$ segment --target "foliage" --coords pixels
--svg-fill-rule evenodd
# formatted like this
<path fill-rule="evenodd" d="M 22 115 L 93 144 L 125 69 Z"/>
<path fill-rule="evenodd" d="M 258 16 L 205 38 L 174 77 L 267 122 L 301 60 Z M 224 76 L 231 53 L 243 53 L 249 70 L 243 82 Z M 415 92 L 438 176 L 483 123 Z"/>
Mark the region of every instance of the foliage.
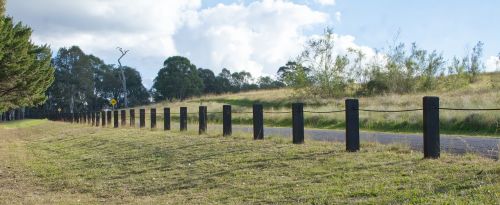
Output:
<path fill-rule="evenodd" d="M 480 40 L 473 48 L 468 60 L 469 63 L 466 68 L 467 68 L 467 72 L 470 76 L 470 82 L 475 82 L 477 79 L 478 74 L 484 69 L 484 65 L 482 63 L 480 59 L 481 59 L 483 52 L 483 48 L 484 44 Z"/>
<path fill-rule="evenodd" d="M 124 95 L 122 87 L 121 75 L 121 71 L 112 65 L 107 65 L 100 59 L 92 55 L 86 55 L 77 45 L 70 48 L 61 48 L 53 59 L 53 63 L 56 68 L 56 79 L 54 83 L 47 92 L 49 99 L 44 107 L 45 111 L 54 112 L 60 108 L 65 112 L 80 112 L 98 110 L 108 107 L 110 99 L 114 98 L 118 100 L 116 107 L 124 107 Z M 135 106 L 149 103 L 149 93 L 142 84 L 142 80 L 140 74 L 133 68 L 123 66 L 124 72 L 126 79 L 127 93 L 129 101 L 129 105 Z"/>
<path fill-rule="evenodd" d="M 5 12 L 5 10 L 6 0 L 0 0 L 0 18 L 4 16 Z"/>
<path fill-rule="evenodd" d="M 329 97 L 338 96 L 346 92 L 347 82 L 344 74 L 349 63 L 349 60 L 346 55 L 337 55 L 334 45 L 335 43 L 335 37 L 332 29 L 328 28 L 325 31 L 324 35 L 318 38 L 309 40 L 305 49 L 298 58 L 299 62 L 312 70 L 312 82 L 309 90 L 311 94 L 322 97 Z"/>
<path fill-rule="evenodd" d="M 191 64 L 191 62 L 187 58 L 179 56 L 175 56 L 167 58 L 164 63 L 164 67 L 160 69 L 157 76 L 154 81 L 153 88 L 153 96 L 155 101 L 168 99 L 166 100 L 171 100 L 175 99 L 183 100 L 188 97 L 201 95 L 203 87 L 203 81 L 198 74 L 198 71 L 195 65 Z"/>
<path fill-rule="evenodd" d="M 52 83 L 54 79 L 54 68 L 50 65 L 51 53 L 50 49 L 47 45 L 39 46 L 31 43 L 30 38 L 32 32 L 30 28 L 20 23 L 14 24 L 13 19 L 8 17 L 4 17 L 0 16 L 0 112 L 22 107 L 33 106 L 43 103 L 46 99 L 45 92 Z"/>

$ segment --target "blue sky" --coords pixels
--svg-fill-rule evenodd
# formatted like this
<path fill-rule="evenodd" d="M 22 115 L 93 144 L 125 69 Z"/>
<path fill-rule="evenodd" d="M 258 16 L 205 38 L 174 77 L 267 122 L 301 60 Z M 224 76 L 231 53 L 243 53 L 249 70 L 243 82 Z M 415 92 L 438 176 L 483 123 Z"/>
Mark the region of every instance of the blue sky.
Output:
<path fill-rule="evenodd" d="M 249 70 L 254 76 L 267 75 L 274 75 L 279 67 L 300 53 L 306 40 L 315 35 L 321 34 L 326 27 L 333 27 L 338 37 L 337 44 L 340 50 L 352 47 L 374 54 L 374 50 L 387 48 L 398 35 L 398 41 L 408 44 L 415 42 L 422 48 L 442 52 L 447 59 L 456 56 L 461 57 L 479 41 L 485 42 L 483 60 L 490 71 L 495 69 L 500 60 L 496 57 L 500 51 L 500 29 L 497 25 L 500 20 L 500 1 L 430 0 L 411 1 L 393 0 L 266 0 L 252 1 L 238 0 L 234 1 L 224 0 L 89 0 L 7 0 L 7 14 L 34 28 L 33 39 L 36 43 L 50 44 L 55 53 L 61 47 L 78 45 L 86 52 L 100 57 L 107 63 L 114 64 L 118 55 L 117 46 L 123 47 L 132 51 L 122 60 L 125 64 L 136 68 L 141 72 L 145 86 L 150 86 L 164 60 L 170 56 L 177 55 L 187 56 L 196 66 L 211 69 L 217 73 L 224 67 L 234 71 Z"/>
<path fill-rule="evenodd" d="M 488 0 L 479 1 L 461 0 L 420 0 L 416 1 L 394 0 L 336 0 L 334 5 L 322 5 L 312 0 L 294 0 L 298 4 L 304 4 L 316 10 L 328 13 L 333 17 L 337 11 L 341 13 L 341 22 L 332 21 L 324 25 L 318 25 L 307 33 L 319 33 L 327 26 L 332 26 L 337 34 L 356 36 L 356 43 L 369 46 L 376 49 L 386 48 L 398 35 L 398 40 L 407 44 L 415 42 L 423 48 L 440 51 L 447 57 L 462 56 L 466 53 L 466 49 L 471 49 L 479 41 L 484 42 L 484 56 L 497 56 L 500 52 L 500 5 L 500 1 Z M 201 5 L 205 8 L 214 6 L 220 3 L 224 4 L 239 3 L 247 4 L 253 1 L 207 0 Z"/>

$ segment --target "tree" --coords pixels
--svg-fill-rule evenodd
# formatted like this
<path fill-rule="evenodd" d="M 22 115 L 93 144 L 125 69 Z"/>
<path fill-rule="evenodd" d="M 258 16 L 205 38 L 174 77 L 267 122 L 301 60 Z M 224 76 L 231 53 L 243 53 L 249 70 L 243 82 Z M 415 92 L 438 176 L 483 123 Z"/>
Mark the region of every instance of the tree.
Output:
<path fill-rule="evenodd" d="M 223 93 L 231 92 L 234 90 L 236 90 L 232 87 L 231 82 L 232 80 L 231 73 L 228 69 L 224 68 L 222 70 L 216 78 L 216 85 L 218 93 L 218 94 Z"/>
<path fill-rule="evenodd" d="M 467 72 L 469 73 L 470 77 L 470 82 L 475 82 L 477 79 L 477 77 L 480 73 L 483 70 L 484 66 L 481 60 L 483 49 L 483 45 L 485 44 L 480 41 L 473 47 L 473 48 L 472 52 L 470 56 L 470 60 L 469 63 L 470 63 L 467 67 Z"/>
<path fill-rule="evenodd" d="M 0 17 L 3 17 L 5 12 L 5 4 L 6 4 L 5 0 L 0 0 Z"/>
<path fill-rule="evenodd" d="M 275 80 L 268 76 L 262 76 L 257 80 L 258 86 L 261 89 L 273 89 L 280 88 L 285 86 L 285 84 L 280 81 Z"/>
<path fill-rule="evenodd" d="M 150 95 L 146 88 L 144 87 L 142 83 L 142 79 L 139 72 L 135 69 L 130 67 L 124 66 L 126 67 L 123 67 L 124 74 L 127 80 L 127 84 L 126 86 L 128 90 L 127 89 L 128 99 L 128 106 L 133 106 L 142 105 L 146 104 L 150 102 Z"/>
<path fill-rule="evenodd" d="M 71 113 L 87 110 L 87 107 L 96 101 L 95 94 L 96 86 L 99 86 L 99 82 L 96 83 L 94 78 L 97 71 L 103 68 L 105 62 L 91 55 L 86 55 L 78 46 L 73 46 L 69 48 L 61 48 L 53 60 L 53 64 L 56 69 L 56 81 L 49 90 L 48 94 L 52 99 L 51 104 L 58 107 L 57 108 L 53 107 L 52 109 L 60 108 Z"/>
<path fill-rule="evenodd" d="M 195 65 L 191 64 L 191 63 L 187 58 L 179 56 L 175 56 L 167 58 L 164 63 L 164 67 L 159 71 L 157 76 L 154 81 L 153 88 L 153 96 L 156 101 L 166 99 L 171 100 L 176 99 L 183 100 L 187 98 L 187 97 L 199 95 L 201 94 L 203 88 L 203 84 L 202 80 L 199 76 Z"/>
<path fill-rule="evenodd" d="M 14 24 L 12 18 L 0 16 L 0 112 L 21 107 L 32 106 L 42 104 L 47 98 L 44 93 L 54 80 L 54 68 L 50 65 L 51 53 L 50 49 L 47 45 L 38 46 L 31 43 L 30 38 L 32 32 L 30 28 L 20 23 Z M 1 1 L 0 10 L 3 11 L 4 1 Z"/>
<path fill-rule="evenodd" d="M 235 90 L 233 91 L 237 92 L 246 89 L 250 89 L 250 82 L 252 79 L 252 77 L 250 73 L 245 71 L 241 71 L 239 72 L 235 72 L 231 74 L 231 83 L 233 88 L 235 88 Z"/>
<path fill-rule="evenodd" d="M 202 79 L 203 83 L 203 93 L 221 93 L 222 91 L 217 85 L 217 80 L 215 74 L 210 69 L 206 69 L 200 68 L 198 70 L 199 77 Z"/>
<path fill-rule="evenodd" d="M 334 48 L 335 41 L 335 37 L 332 29 L 328 28 L 324 31 L 324 35 L 318 38 L 312 39 L 308 42 L 305 49 L 298 58 L 298 62 L 306 67 L 311 68 L 313 72 L 313 82 L 309 88 L 311 94 L 326 97 L 338 96 L 344 94 L 347 87 L 347 82 L 344 75 L 349 61 L 347 55 L 337 55 Z"/>
<path fill-rule="evenodd" d="M 123 50 L 122 48 L 118 47 L 117 49 L 120 51 L 121 55 L 118 59 L 119 69 L 120 70 L 122 87 L 124 102 L 124 107 L 127 108 L 128 106 L 128 97 L 127 82 L 124 69 L 122 68 L 121 59 L 130 51 L 128 50 Z"/>

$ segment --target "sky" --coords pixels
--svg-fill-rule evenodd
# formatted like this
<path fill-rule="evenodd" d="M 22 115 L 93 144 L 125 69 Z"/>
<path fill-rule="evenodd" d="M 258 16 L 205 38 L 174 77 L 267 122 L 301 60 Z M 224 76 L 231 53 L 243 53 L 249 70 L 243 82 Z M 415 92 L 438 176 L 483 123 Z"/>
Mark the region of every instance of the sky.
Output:
<path fill-rule="evenodd" d="M 116 60 L 120 54 L 116 47 L 121 47 L 130 51 L 122 60 L 123 64 L 137 69 L 141 73 L 145 87 L 150 87 L 165 59 L 170 56 L 179 55 L 188 57 L 197 67 L 208 68 L 217 73 L 224 67 L 234 71 L 248 71 L 254 76 L 273 76 L 279 67 L 299 54 L 307 40 L 322 34 L 326 27 L 334 28 L 337 49 L 341 52 L 351 48 L 360 49 L 369 56 L 376 55 L 376 51 L 382 52 L 396 41 L 408 44 L 415 42 L 423 49 L 440 51 L 447 59 L 456 56 L 463 56 L 479 41 L 484 42 L 484 53 L 483 60 L 487 71 L 495 71 L 500 64 L 498 56 L 500 52 L 500 11 L 500 1 L 492 0 L 475 1 L 467 0 L 421 0 L 417 1 L 383 0 L 372 1 L 362 0 L 266 0 L 255 1 L 235 0 L 109 0 L 7 0 L 7 14 L 33 28 L 32 40 L 38 44 L 49 44 L 55 54 L 60 47 L 80 46 L 86 53 L 96 55 L 109 64 L 117 64 Z"/>

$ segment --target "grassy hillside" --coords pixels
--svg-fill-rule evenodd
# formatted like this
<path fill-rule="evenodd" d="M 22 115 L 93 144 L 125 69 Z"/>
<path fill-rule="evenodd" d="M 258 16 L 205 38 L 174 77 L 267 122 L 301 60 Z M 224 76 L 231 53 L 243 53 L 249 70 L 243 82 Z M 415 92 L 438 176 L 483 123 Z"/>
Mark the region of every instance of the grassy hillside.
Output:
<path fill-rule="evenodd" d="M 32 124 L 23 128 L 0 129 L 0 204 L 26 203 L 33 204 L 143 203 L 184 204 L 213 203 L 217 204 L 294 203 L 317 204 L 340 203 L 398 204 L 405 203 L 466 203 L 493 204 L 500 203 L 500 165 L 494 161 L 473 155 L 455 156 L 444 154 L 439 160 L 422 160 L 422 153 L 412 151 L 402 146 L 386 146 L 374 144 L 363 144 L 360 153 L 345 153 L 343 144 L 307 141 L 304 145 L 294 145 L 279 138 L 253 142 L 248 135 L 238 135 L 234 137 L 223 137 L 216 135 L 198 135 L 193 132 L 182 133 L 131 129 L 94 128 L 86 126 L 44 121 L 38 125 Z"/>
<path fill-rule="evenodd" d="M 431 92 L 408 94 L 403 95 L 393 94 L 359 98 L 360 102 L 360 108 L 369 109 L 396 110 L 401 109 L 422 108 L 422 96 L 440 96 L 441 107 L 466 108 L 500 108 L 500 73 L 490 73 L 481 75 L 479 81 L 462 88 L 451 91 L 443 89 Z M 278 90 L 256 91 L 232 94 L 206 96 L 195 98 L 182 102 L 164 102 L 155 104 L 147 107 L 157 107 L 160 111 L 164 107 L 171 107 L 172 112 L 178 112 L 180 106 L 187 106 L 190 113 L 197 114 L 199 105 L 208 105 L 208 112 L 221 112 L 223 104 L 232 104 L 234 111 L 251 111 L 252 103 L 262 103 L 267 111 L 290 111 L 292 102 L 302 102 L 306 103 L 305 110 L 320 111 L 326 111 L 344 109 L 344 98 L 324 99 L 294 97 L 293 91 L 289 89 L 280 89 Z M 442 110 L 440 114 L 441 118 L 441 132 L 447 134 L 483 135 L 500 136 L 500 111 L 450 111 Z M 392 132 L 421 132 L 422 122 L 422 111 L 400 113 L 376 113 L 360 112 L 361 128 L 365 130 Z M 314 128 L 344 129 L 344 113 L 324 114 L 311 114 L 305 113 L 305 123 L 307 127 Z M 265 114 L 265 123 L 269 126 L 291 126 L 291 114 Z M 233 114 L 233 123 L 240 124 L 252 124 L 251 114 Z M 222 115 L 217 113 L 209 114 L 210 122 L 221 123 Z M 196 121 L 196 115 L 192 115 L 192 120 Z"/>

